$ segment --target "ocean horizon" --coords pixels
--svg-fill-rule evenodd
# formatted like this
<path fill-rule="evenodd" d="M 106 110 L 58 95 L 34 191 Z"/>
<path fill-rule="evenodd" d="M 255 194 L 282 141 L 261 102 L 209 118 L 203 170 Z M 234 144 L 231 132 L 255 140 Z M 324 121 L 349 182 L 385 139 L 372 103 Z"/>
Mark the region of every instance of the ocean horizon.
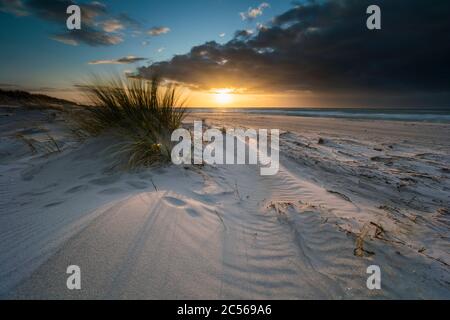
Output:
<path fill-rule="evenodd" d="M 257 107 L 235 108 L 221 108 L 196 107 L 188 109 L 190 112 L 199 113 L 241 113 L 250 114 L 273 115 L 295 116 L 308 117 L 338 118 L 353 119 L 378 120 L 405 121 L 412 122 L 425 122 L 450 123 L 450 108 L 360 108 L 313 108 L 271 107 Z"/>

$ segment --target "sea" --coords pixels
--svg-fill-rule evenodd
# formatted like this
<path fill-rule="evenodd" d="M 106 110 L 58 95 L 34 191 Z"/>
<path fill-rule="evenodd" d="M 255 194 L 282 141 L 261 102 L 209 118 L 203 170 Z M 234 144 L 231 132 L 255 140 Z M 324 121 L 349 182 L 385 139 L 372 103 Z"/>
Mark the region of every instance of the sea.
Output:
<path fill-rule="evenodd" d="M 340 118 L 351 119 L 380 120 L 402 121 L 423 122 L 433 122 L 450 123 L 450 108 L 373 108 L 283 108 L 277 107 L 275 108 L 189 108 L 190 112 L 213 113 L 240 113 L 249 114 L 272 115 L 298 116 L 305 117 Z"/>

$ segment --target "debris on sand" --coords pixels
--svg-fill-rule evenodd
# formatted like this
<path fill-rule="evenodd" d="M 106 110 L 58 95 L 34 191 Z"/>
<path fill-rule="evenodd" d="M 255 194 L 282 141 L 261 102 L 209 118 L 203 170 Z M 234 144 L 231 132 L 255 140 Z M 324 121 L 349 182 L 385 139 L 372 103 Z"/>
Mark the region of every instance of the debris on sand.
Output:
<path fill-rule="evenodd" d="M 374 237 L 379 239 L 383 239 L 384 230 L 382 226 L 378 224 L 371 221 L 370 224 L 375 227 L 375 232 Z"/>
<path fill-rule="evenodd" d="M 366 234 L 365 233 L 361 233 L 361 234 L 357 236 L 356 241 L 356 247 L 354 250 L 354 255 L 358 257 L 362 257 L 374 255 L 374 252 L 368 251 L 364 249 L 364 238 Z"/>
<path fill-rule="evenodd" d="M 375 254 L 374 252 L 364 249 L 364 241 L 367 236 L 383 240 L 384 239 L 383 235 L 385 232 L 384 228 L 379 224 L 371 221 L 365 224 L 362 229 L 359 235 L 357 235 L 356 241 L 356 245 L 354 251 L 354 255 L 359 257 L 370 256 Z"/>
<path fill-rule="evenodd" d="M 443 208 L 439 208 L 435 211 L 439 214 L 442 215 L 448 215 L 450 212 L 448 208 L 441 207 Z"/>
<path fill-rule="evenodd" d="M 340 197 L 345 200 L 349 202 L 352 202 L 350 198 L 344 194 L 341 193 L 336 191 L 331 190 L 327 190 L 327 192 L 338 195 Z"/>

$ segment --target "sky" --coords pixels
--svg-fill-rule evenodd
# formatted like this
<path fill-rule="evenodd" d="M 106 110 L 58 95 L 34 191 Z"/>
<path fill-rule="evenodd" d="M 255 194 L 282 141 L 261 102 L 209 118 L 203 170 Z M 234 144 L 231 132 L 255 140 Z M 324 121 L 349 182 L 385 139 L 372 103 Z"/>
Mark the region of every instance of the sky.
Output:
<path fill-rule="evenodd" d="M 32 91 L 75 100 L 84 99 L 76 89 L 94 74 L 130 74 L 149 79 L 155 74 L 180 85 L 189 96 L 189 106 L 281 107 L 450 107 L 450 41 L 450 2 L 446 0 L 425 1 L 421 0 L 374 1 L 358 0 L 277 1 L 223 0 L 175 0 L 157 1 L 137 0 L 83 1 L 61 0 L 0 0 L 0 87 Z M 382 30 L 369 30 L 366 26 L 366 7 L 375 2 L 381 7 Z M 69 31 L 66 27 L 66 8 L 72 4 L 79 4 L 82 11 L 81 30 Z"/>

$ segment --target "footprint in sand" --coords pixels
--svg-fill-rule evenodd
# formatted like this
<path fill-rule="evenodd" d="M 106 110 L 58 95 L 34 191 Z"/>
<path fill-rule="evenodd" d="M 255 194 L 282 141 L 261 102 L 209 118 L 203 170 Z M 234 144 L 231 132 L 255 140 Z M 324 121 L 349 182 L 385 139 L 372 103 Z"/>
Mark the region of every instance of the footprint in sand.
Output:
<path fill-rule="evenodd" d="M 185 210 L 191 217 L 196 218 L 200 216 L 201 215 L 198 211 L 193 208 L 187 207 L 189 208 L 184 208 L 184 207 L 188 204 L 184 201 L 180 199 L 173 197 L 167 196 L 162 198 L 163 201 L 170 206 L 176 207 L 178 208 L 182 208 L 186 209 Z"/>
<path fill-rule="evenodd" d="M 186 205 L 186 202 L 180 199 L 168 196 L 166 196 L 161 199 L 164 201 L 169 205 L 177 207 L 182 207 Z"/>

